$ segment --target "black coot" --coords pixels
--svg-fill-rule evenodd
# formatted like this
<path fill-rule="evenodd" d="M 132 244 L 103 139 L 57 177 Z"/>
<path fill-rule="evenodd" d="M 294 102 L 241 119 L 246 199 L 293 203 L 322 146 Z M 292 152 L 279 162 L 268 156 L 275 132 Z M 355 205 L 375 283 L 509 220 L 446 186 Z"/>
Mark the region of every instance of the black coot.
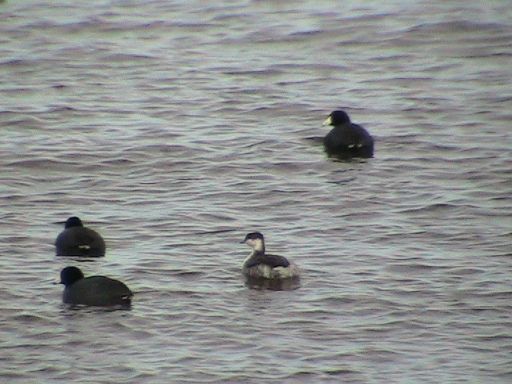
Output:
<path fill-rule="evenodd" d="M 55 242 L 57 256 L 74 256 L 97 257 L 101 257 L 105 255 L 105 242 L 99 233 L 89 228 L 83 226 L 82 221 L 77 217 L 69 217 L 65 224 L 65 228 L 58 236 Z"/>
<path fill-rule="evenodd" d="M 130 305 L 133 294 L 127 286 L 120 281 L 103 276 L 93 276 L 85 278 L 81 270 L 77 267 L 71 266 L 63 269 L 60 274 L 61 279 L 60 283 L 65 285 L 63 296 L 63 302 L 71 304 L 80 304 L 93 306 Z"/>
<path fill-rule="evenodd" d="M 373 157 L 374 149 L 374 141 L 372 137 L 364 128 L 357 124 L 352 123 L 347 113 L 341 110 L 338 110 L 331 113 L 322 125 L 329 125 L 333 126 L 332 130 L 324 137 L 324 148 L 328 155 L 342 157 L 354 157 L 369 158 Z"/>

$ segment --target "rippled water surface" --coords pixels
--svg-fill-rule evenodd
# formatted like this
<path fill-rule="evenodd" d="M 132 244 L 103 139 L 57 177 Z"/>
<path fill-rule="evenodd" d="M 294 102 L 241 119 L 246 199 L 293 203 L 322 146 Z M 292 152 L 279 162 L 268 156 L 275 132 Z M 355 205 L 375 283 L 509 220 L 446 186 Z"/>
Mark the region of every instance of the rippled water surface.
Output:
<path fill-rule="evenodd" d="M 511 251 L 512 121 L 512 9 L 507 1 L 399 1 L 386 2 L 280 1 L 70 1 L 9 0 L 0 3 L 0 191 L 1 195 L 0 246 L 0 377 L 2 382 L 165 383 L 455 383 L 512 382 L 512 255 Z M 86 275 L 101 274 L 124 280 L 136 294 L 131 310 L 71 309 L 61 303 L 62 286 L 52 284 L 65 265 L 79 265 Z M 240 277 L 241 263 L 250 250 L 239 241 L 253 229 L 265 233 L 268 250 L 286 256 L 302 267 L 301 288 L 288 291 L 250 290 Z M 319 140 L 328 130 L 320 125 L 329 112 L 341 107 L 376 137 L 375 158 L 342 162 L 327 158 Z M 107 257 L 88 261 L 56 257 L 53 242 L 63 225 L 57 223 L 75 214 L 107 239 Z"/>

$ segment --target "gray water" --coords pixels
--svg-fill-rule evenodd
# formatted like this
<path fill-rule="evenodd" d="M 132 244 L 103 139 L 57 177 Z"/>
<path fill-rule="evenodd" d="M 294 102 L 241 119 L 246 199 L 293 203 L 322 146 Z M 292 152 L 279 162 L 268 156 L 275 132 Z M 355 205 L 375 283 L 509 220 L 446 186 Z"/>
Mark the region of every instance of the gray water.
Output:
<path fill-rule="evenodd" d="M 508 1 L 278 1 L 67 1 L 13 0 L 0 3 L 0 238 L 0 381 L 4 383 L 343 383 L 508 383 L 512 381 L 512 219 L 512 129 L 512 8 Z M 86 275 L 102 274 L 123 280 L 136 293 L 131 310 L 69 308 L 61 303 L 62 286 L 52 284 L 66 265 L 78 265 Z M 248 289 L 240 276 L 241 263 L 250 250 L 239 241 L 253 229 L 265 233 L 268 250 L 288 257 L 303 269 L 300 289 L 283 291 Z M 375 158 L 342 162 L 327 158 L 319 141 L 329 130 L 320 125 L 330 111 L 341 107 L 376 138 Z M 106 238 L 107 257 L 88 261 L 56 257 L 53 242 L 63 225 L 57 223 L 74 214 Z"/>

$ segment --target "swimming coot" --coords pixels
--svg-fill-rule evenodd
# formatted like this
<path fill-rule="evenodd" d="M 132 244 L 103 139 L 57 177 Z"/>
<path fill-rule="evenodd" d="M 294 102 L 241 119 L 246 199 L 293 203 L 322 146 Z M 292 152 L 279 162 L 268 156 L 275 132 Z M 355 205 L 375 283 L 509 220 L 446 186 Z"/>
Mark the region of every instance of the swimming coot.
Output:
<path fill-rule="evenodd" d="M 83 226 L 82 221 L 77 217 L 69 217 L 65 223 L 65 228 L 58 236 L 55 242 L 57 256 L 74 256 L 97 257 L 101 257 L 105 255 L 105 242 L 99 233 L 89 228 Z"/>
<path fill-rule="evenodd" d="M 79 304 L 93 306 L 130 305 L 133 294 L 127 286 L 120 281 L 103 276 L 93 276 L 85 278 L 81 270 L 77 267 L 71 266 L 63 269 L 60 274 L 61 282 L 65 287 L 63 294 L 63 302 L 70 304 Z"/>
<path fill-rule="evenodd" d="M 374 152 L 374 141 L 372 137 L 364 128 L 357 124 L 352 123 L 347 113 L 341 110 L 337 110 L 332 112 L 324 122 L 323 125 L 329 125 L 333 126 L 332 130 L 324 137 L 324 147 L 327 154 L 331 156 L 371 158 Z"/>

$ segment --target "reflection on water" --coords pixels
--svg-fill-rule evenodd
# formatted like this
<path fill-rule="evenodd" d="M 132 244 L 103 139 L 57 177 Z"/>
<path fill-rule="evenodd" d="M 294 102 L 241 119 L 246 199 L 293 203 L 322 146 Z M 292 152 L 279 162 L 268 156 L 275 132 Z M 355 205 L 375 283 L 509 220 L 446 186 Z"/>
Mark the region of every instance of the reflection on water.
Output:
<path fill-rule="evenodd" d="M 299 277 L 283 279 L 270 279 L 250 277 L 245 277 L 245 285 L 252 289 L 258 289 L 262 290 L 265 289 L 277 291 L 288 290 L 292 290 L 300 288 L 300 279 Z"/>
<path fill-rule="evenodd" d="M 80 304 L 69 304 L 63 303 L 62 306 L 67 310 L 62 312 L 65 314 L 68 310 L 75 311 L 79 311 L 96 312 L 100 313 L 105 312 L 109 312 L 122 310 L 123 311 L 130 311 L 132 308 L 132 302 L 120 304 L 111 305 L 95 306 L 91 306 Z"/>

